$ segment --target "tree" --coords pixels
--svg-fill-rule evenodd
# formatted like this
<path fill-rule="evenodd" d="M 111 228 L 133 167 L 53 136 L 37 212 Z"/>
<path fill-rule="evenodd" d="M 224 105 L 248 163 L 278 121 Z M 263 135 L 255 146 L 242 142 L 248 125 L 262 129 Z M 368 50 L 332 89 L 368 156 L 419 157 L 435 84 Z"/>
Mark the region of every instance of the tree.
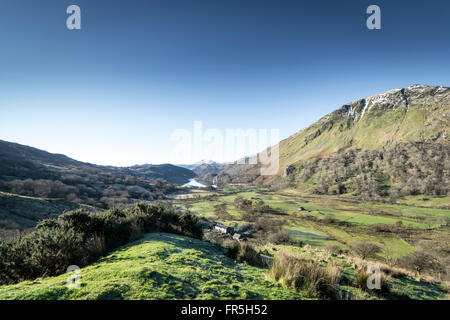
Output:
<path fill-rule="evenodd" d="M 375 258 L 377 254 L 381 251 L 381 248 L 377 245 L 373 243 L 367 242 L 360 242 L 355 244 L 352 248 L 354 252 L 358 255 L 364 260 L 367 258 Z"/>
<path fill-rule="evenodd" d="M 437 258 L 431 254 L 426 252 L 422 250 L 419 250 L 404 258 L 403 259 L 403 264 L 406 266 L 413 267 L 415 271 L 419 274 L 423 273 L 425 271 L 445 272 L 445 269 Z"/>

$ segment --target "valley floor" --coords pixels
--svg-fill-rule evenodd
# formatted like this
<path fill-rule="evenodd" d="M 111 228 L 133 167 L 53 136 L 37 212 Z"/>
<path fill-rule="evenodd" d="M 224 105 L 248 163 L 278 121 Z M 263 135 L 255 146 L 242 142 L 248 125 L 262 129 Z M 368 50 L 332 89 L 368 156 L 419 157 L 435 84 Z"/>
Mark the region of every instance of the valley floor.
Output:
<path fill-rule="evenodd" d="M 298 190 L 290 189 L 275 192 L 262 188 L 227 188 L 212 196 L 179 200 L 175 201 L 176 205 L 181 206 L 202 217 L 217 221 L 229 226 L 237 226 L 246 224 L 245 211 L 238 208 L 235 203 L 235 198 L 255 199 L 279 211 L 282 215 L 266 215 L 291 233 L 292 237 L 314 247 L 323 248 L 329 244 L 335 244 L 343 249 L 347 249 L 355 243 L 364 241 L 373 242 L 385 248 L 389 248 L 389 255 L 400 257 L 415 251 L 415 244 L 424 239 L 431 244 L 436 243 L 445 249 L 450 245 L 450 226 L 439 223 L 439 218 L 450 219 L 450 197 L 444 197 L 429 199 L 422 196 L 403 199 L 397 204 L 393 204 L 362 202 L 350 196 L 328 196 L 303 193 Z M 398 230 L 379 231 L 376 227 L 381 225 L 395 225 L 403 227 Z"/>

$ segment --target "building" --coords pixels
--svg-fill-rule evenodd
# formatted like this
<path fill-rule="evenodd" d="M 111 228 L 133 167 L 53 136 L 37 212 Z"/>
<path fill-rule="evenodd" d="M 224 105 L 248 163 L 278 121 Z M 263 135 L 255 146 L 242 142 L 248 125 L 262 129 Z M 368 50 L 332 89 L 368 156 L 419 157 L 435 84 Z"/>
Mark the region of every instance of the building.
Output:
<path fill-rule="evenodd" d="M 234 233 L 232 237 L 233 237 L 233 239 L 240 241 L 245 241 L 247 239 L 245 235 L 238 233 Z"/>
<path fill-rule="evenodd" d="M 218 223 L 217 223 L 213 225 L 213 230 L 215 230 L 222 233 L 227 234 L 234 234 L 234 228 L 226 226 L 222 224 Z"/>

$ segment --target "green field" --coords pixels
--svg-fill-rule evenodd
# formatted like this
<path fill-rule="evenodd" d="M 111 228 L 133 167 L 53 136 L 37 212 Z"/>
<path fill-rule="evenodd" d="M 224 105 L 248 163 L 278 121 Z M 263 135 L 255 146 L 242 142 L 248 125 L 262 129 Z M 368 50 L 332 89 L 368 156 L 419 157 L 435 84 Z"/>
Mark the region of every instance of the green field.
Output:
<path fill-rule="evenodd" d="M 294 239 L 302 241 L 313 246 L 322 247 L 332 243 L 348 249 L 357 242 L 366 241 L 377 243 L 382 247 L 389 247 L 395 257 L 401 257 L 414 251 L 414 239 L 406 241 L 401 236 L 390 233 L 378 233 L 374 231 L 374 227 L 380 224 L 393 225 L 399 223 L 403 226 L 418 230 L 418 235 L 422 232 L 430 232 L 429 227 L 436 231 L 442 231 L 444 236 L 449 239 L 448 227 L 440 226 L 438 222 L 432 219 L 443 217 L 450 217 L 450 210 L 441 208 L 450 197 L 429 197 L 428 204 L 436 206 L 429 208 L 404 204 L 405 198 L 395 204 L 360 202 L 350 196 L 331 196 L 307 194 L 295 189 L 287 189 L 279 192 L 247 187 L 240 192 L 238 186 L 217 192 L 216 196 L 199 199 L 181 200 L 175 202 L 179 205 L 189 206 L 189 210 L 199 216 L 221 222 L 231 226 L 240 222 L 246 222 L 243 218 L 244 211 L 236 207 L 233 202 L 239 196 L 247 199 L 256 198 L 262 199 L 265 204 L 286 214 L 281 218 L 284 228 L 289 229 Z M 217 216 L 214 207 L 224 203 L 229 217 Z M 330 218 L 346 223 L 345 226 L 325 223 Z M 301 206 L 306 211 L 298 211 Z M 315 222 L 310 218 L 315 217 Z"/>

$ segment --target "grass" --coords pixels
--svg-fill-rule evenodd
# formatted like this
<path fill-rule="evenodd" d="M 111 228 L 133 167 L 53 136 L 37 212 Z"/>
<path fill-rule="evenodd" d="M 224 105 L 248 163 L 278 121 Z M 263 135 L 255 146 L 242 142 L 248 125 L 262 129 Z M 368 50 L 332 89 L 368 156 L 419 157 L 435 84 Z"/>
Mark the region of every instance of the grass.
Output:
<path fill-rule="evenodd" d="M 238 222 L 243 222 L 243 211 L 235 207 L 233 202 L 236 197 L 241 196 L 248 199 L 254 197 L 263 198 L 264 204 L 288 214 L 279 218 L 282 222 L 282 227 L 292 230 L 292 236 L 295 240 L 299 240 L 316 247 L 323 247 L 331 243 L 338 244 L 341 248 L 347 249 L 356 242 L 367 241 L 391 247 L 393 257 L 400 257 L 409 254 L 414 250 L 413 239 L 406 241 L 400 235 L 385 233 L 376 233 L 371 229 L 378 224 L 394 224 L 401 220 L 402 225 L 417 230 L 417 238 L 427 232 L 429 225 L 425 222 L 427 218 L 438 216 L 450 216 L 450 210 L 441 208 L 444 202 L 448 197 L 437 197 L 428 203 L 432 207 L 428 208 L 402 204 L 392 204 L 361 202 L 350 196 L 325 196 L 309 194 L 297 189 L 287 189 L 277 192 L 270 191 L 266 189 L 251 188 L 247 186 L 239 192 L 239 187 L 233 187 L 233 194 L 219 190 L 213 200 L 191 200 L 193 213 L 219 221 L 231 226 Z M 217 217 L 214 212 L 214 206 L 224 202 L 227 211 L 231 216 L 228 221 L 222 217 Z M 324 218 L 333 218 L 339 221 L 349 223 L 349 226 L 341 226 L 322 222 Z M 314 216 L 318 221 L 311 221 L 308 216 Z M 441 228 L 439 230 L 448 233 L 449 229 Z M 325 237 L 313 237 L 308 233 L 314 234 Z M 299 207 L 304 207 L 307 211 L 299 211 Z"/>
<path fill-rule="evenodd" d="M 306 295 L 282 287 L 265 279 L 266 270 L 238 263 L 225 256 L 220 248 L 212 244 L 183 236 L 163 233 L 151 233 L 140 240 L 118 249 L 96 263 L 81 269 L 81 288 L 69 290 L 66 285 L 68 274 L 37 280 L 24 282 L 14 285 L 0 287 L 0 299 L 36 299 L 40 300 L 69 299 L 226 299 L 303 299 Z"/>
<path fill-rule="evenodd" d="M 402 199 L 397 200 L 397 203 L 412 206 L 425 207 L 429 208 L 438 207 L 449 208 L 450 206 L 450 197 L 440 196 L 442 197 L 436 197 L 428 196 L 419 195 L 415 196 L 407 196 Z"/>
<path fill-rule="evenodd" d="M 412 274 L 398 278 L 388 275 L 387 280 L 391 289 L 381 295 L 357 287 L 357 270 L 354 263 L 347 263 L 348 258 L 353 256 L 351 246 L 359 242 L 369 242 L 377 244 L 383 249 L 376 259 L 377 263 L 403 257 L 415 251 L 421 239 L 427 239 L 434 243 L 437 247 L 450 240 L 450 228 L 432 226 L 433 230 L 429 230 L 430 226 L 426 219 L 442 216 L 450 216 L 450 210 L 446 208 L 448 197 L 435 197 L 431 200 L 408 199 L 408 203 L 401 201 L 395 204 L 362 202 L 352 196 L 327 196 L 311 194 L 297 189 L 287 189 L 280 191 L 260 190 L 247 187 L 242 192 L 238 192 L 239 188 L 235 187 L 232 194 L 218 190 L 211 204 L 193 204 L 194 212 L 199 209 L 201 216 L 209 214 L 211 218 L 231 226 L 235 223 L 246 223 L 242 210 L 237 209 L 233 202 L 236 197 L 241 196 L 248 199 L 257 197 L 263 200 L 264 204 L 277 209 L 286 215 L 271 217 L 272 221 L 281 222 L 281 227 L 289 231 L 292 239 L 307 246 L 289 245 L 259 244 L 259 249 L 273 257 L 283 250 L 301 259 L 310 259 L 320 262 L 325 269 L 331 258 L 335 265 L 341 268 L 344 281 L 340 286 L 339 296 L 343 299 L 445 299 L 445 284 L 433 283 L 436 279 L 432 277 L 426 281 Z M 231 217 L 216 217 L 213 211 L 207 212 L 212 204 L 223 203 Z M 330 244 L 336 244 L 345 254 L 332 256 L 323 249 Z M 397 225 L 391 232 L 380 231 L 378 224 Z M 428 207 L 416 204 L 417 201 L 427 202 Z M 300 211 L 298 207 L 304 207 L 306 211 Z M 401 227 L 397 226 L 401 220 Z"/>

